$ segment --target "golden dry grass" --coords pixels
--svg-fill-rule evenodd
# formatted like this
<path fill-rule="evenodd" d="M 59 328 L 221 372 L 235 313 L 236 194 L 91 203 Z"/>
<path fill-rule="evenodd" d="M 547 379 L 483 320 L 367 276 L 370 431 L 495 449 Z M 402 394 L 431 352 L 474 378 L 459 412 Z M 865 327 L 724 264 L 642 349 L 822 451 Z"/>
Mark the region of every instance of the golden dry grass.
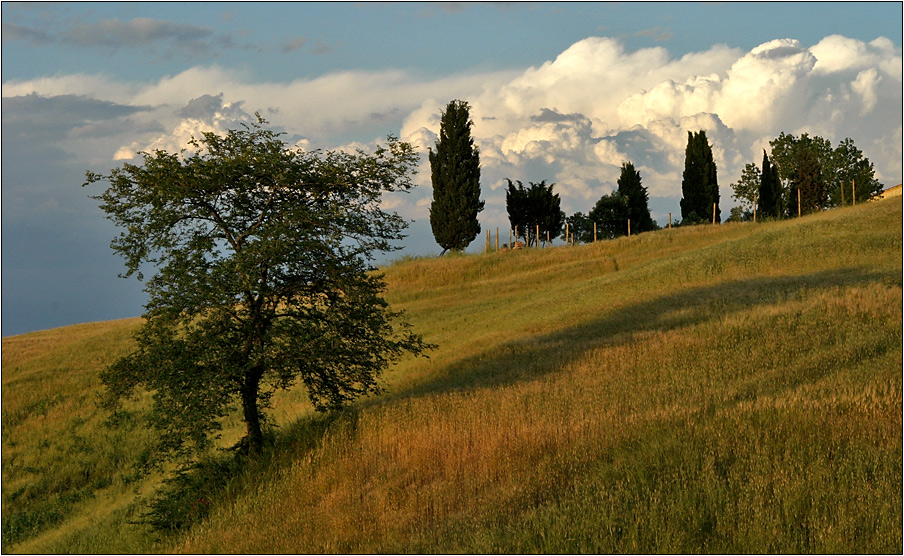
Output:
<path fill-rule="evenodd" d="M 183 552 L 898 552 L 902 550 L 901 204 L 885 201 L 791 221 L 666 230 L 588 246 L 404 262 L 385 269 L 389 299 L 437 349 L 428 360 L 406 359 L 386 377 L 387 396 L 362 401 L 342 414 L 314 418 L 296 397 L 282 405 L 285 423 L 271 458 L 249 466 L 215 497 L 211 517 L 181 536 L 160 540 L 134 538 L 129 548 Z M 90 528 L 75 528 L 63 521 L 56 539 L 15 545 L 13 549 L 95 551 L 118 545 Z M 6 377 L 8 339 L 4 339 L 4 381 Z"/>

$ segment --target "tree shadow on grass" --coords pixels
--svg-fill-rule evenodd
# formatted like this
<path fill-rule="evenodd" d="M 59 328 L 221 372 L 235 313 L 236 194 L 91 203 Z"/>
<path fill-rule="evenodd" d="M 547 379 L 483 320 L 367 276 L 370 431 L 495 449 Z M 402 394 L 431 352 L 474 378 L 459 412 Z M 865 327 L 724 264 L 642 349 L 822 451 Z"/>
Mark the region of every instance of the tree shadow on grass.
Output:
<path fill-rule="evenodd" d="M 852 268 L 827 271 L 798 276 L 754 278 L 691 288 L 620 308 L 602 317 L 552 333 L 526 337 L 517 341 L 493 346 L 480 354 L 460 360 L 441 369 L 434 379 L 409 388 L 400 388 L 383 396 L 364 400 L 344 410 L 303 418 L 268 433 L 268 445 L 263 454 L 254 459 L 228 454 L 221 454 L 203 463 L 169 485 L 157 498 L 155 516 L 158 530 L 182 530 L 205 518 L 214 503 L 228 503 L 241 491 L 260 477 L 290 465 L 300 457 L 317 449 L 328 431 L 340 426 L 352 432 L 356 428 L 359 412 L 375 405 L 391 404 L 395 401 L 447 393 L 509 386 L 539 378 L 578 359 L 587 352 L 606 343 L 627 343 L 636 335 L 653 331 L 665 331 L 698 325 L 742 311 L 808 295 L 827 288 L 856 286 L 878 283 L 901 286 L 900 273 L 870 271 Z M 785 384 L 786 388 L 796 386 L 793 381 Z M 548 356 L 555 351 L 554 363 Z"/>
<path fill-rule="evenodd" d="M 271 425 L 265 432 L 265 448 L 260 454 L 252 455 L 236 447 L 219 451 L 208 456 L 164 479 L 164 484 L 146 504 L 146 509 L 136 522 L 149 525 L 153 531 L 166 535 L 183 531 L 207 518 L 214 506 L 234 502 L 237 496 L 273 471 L 287 467 L 304 454 L 313 452 L 319 447 L 328 430 L 336 424 L 353 427 L 357 421 L 357 410 L 313 414 L 279 428 Z"/>
<path fill-rule="evenodd" d="M 686 289 L 646 301 L 628 305 L 603 317 L 547 334 L 526 337 L 516 341 L 494 346 L 485 352 L 456 362 L 441 370 L 435 379 L 408 389 L 400 389 L 383 399 L 387 402 L 396 397 L 415 397 L 462 390 L 509 386 L 524 381 L 536 379 L 576 360 L 589 351 L 605 343 L 627 343 L 635 335 L 655 331 L 661 332 L 698 325 L 757 307 L 776 304 L 788 299 L 803 297 L 828 288 L 858 286 L 877 283 L 901 286 L 901 273 L 870 271 L 854 267 L 796 276 L 760 277 Z M 555 351 L 555 364 L 549 364 L 548 353 Z"/>

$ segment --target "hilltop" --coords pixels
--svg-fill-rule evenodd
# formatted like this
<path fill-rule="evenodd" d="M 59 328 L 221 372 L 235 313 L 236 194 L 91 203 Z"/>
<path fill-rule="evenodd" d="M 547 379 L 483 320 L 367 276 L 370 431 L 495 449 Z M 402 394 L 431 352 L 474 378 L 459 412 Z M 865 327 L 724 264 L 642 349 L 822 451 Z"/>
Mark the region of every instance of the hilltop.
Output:
<path fill-rule="evenodd" d="M 785 221 L 667 229 L 589 245 L 401 261 L 384 268 L 388 299 L 428 341 L 438 345 L 428 359 L 405 359 L 385 376 L 386 395 L 361 401 L 339 415 L 315 415 L 301 392 L 288 392 L 276 401 L 277 428 L 266 458 L 239 466 L 221 454 L 204 482 L 174 506 L 174 516 L 195 524 L 182 532 L 159 535 L 144 525 L 131 525 L 162 476 L 137 477 L 129 468 L 148 439 L 138 417 L 116 429 L 105 428 L 95 403 L 100 369 L 128 350 L 139 319 L 75 326 L 3 339 L 3 551 L 8 552 L 634 552 L 900 552 L 902 548 L 902 204 L 892 198 Z M 227 446 L 238 433 L 238 419 L 222 442 Z"/>

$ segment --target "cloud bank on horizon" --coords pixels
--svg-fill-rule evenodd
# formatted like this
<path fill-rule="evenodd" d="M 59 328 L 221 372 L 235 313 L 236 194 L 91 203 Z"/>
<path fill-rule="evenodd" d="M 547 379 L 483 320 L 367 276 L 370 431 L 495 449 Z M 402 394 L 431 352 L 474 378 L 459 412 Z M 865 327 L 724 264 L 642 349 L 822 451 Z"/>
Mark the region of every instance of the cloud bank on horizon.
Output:
<path fill-rule="evenodd" d="M 441 111 L 449 100 L 462 99 L 471 103 L 475 139 L 480 148 L 487 225 L 505 224 L 504 195 L 499 191 L 505 178 L 556 183 L 566 212 L 588 211 L 599 196 L 613 189 L 623 161 L 633 161 L 652 197 L 679 198 L 687 131 L 706 130 L 714 149 L 724 205 L 731 205 L 729 184 L 738 179 L 745 162 L 759 162 L 762 151 L 779 132 L 816 134 L 836 142 L 850 136 L 875 165 L 880 181 L 890 186 L 902 175 L 902 54 L 888 38 L 867 42 L 832 34 L 809 47 L 793 39 L 774 39 L 747 52 L 718 45 L 674 59 L 661 46 L 627 52 L 617 38 L 591 37 L 578 41 L 554 59 L 522 71 L 466 73 L 434 79 L 420 79 L 401 70 L 335 73 L 287 82 L 254 82 L 237 70 L 201 65 L 151 83 L 121 81 L 101 75 L 64 75 L 3 83 L 4 106 L 15 106 L 15 121 L 55 114 L 56 148 L 101 170 L 149 149 L 178 150 L 203 131 L 223 132 L 259 112 L 303 148 L 369 148 L 388 132 L 398 135 L 424 151 L 436 141 Z M 413 219 L 426 219 L 431 193 L 426 155 L 417 181 L 423 186 L 415 196 L 388 201 L 400 214 Z"/>

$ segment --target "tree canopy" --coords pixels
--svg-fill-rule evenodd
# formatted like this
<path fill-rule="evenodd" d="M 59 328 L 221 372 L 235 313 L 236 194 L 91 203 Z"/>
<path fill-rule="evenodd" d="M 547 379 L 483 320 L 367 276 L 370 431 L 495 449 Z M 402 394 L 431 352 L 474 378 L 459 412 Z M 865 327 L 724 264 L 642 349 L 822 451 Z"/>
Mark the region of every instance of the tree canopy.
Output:
<path fill-rule="evenodd" d="M 627 235 L 628 218 L 629 212 L 628 199 L 617 190 L 611 193 L 602 195 L 588 215 L 591 227 L 594 221 L 597 225 L 597 236 L 601 239 L 612 239 Z"/>
<path fill-rule="evenodd" d="M 819 185 L 811 194 L 802 188 L 802 201 L 804 196 L 812 197 L 810 204 L 814 207 L 827 208 L 851 203 L 853 193 L 858 201 L 864 201 L 883 191 L 883 185 L 876 179 L 873 165 L 856 146 L 851 138 L 845 138 L 833 149 L 830 141 L 824 138 L 803 133 L 798 137 L 784 132 L 770 142 L 772 159 L 778 170 L 786 196 L 785 201 L 789 215 L 797 215 L 796 182 L 806 181 L 808 189 L 812 183 Z M 819 169 L 819 180 L 813 180 L 815 168 Z"/>
<path fill-rule="evenodd" d="M 585 242 L 593 240 L 593 225 L 596 224 L 598 239 L 611 239 L 628 234 L 629 219 L 632 234 L 659 229 L 657 223 L 652 219 L 648 206 L 648 191 L 642 184 L 640 174 L 631 162 L 624 162 L 617 183 L 617 188 L 609 194 L 602 195 L 586 218 L 586 222 L 576 217 L 581 213 L 576 213 L 572 219 L 577 230 L 576 237 Z"/>
<path fill-rule="evenodd" d="M 484 201 L 480 200 L 480 173 L 479 150 L 475 145 L 471 133 L 472 122 L 469 113 L 470 108 L 467 102 L 453 99 L 442 113 L 440 127 L 440 136 L 436 144 L 436 151 L 429 150 L 433 198 L 429 211 L 431 227 L 435 240 L 443 249 L 443 253 L 448 250 L 463 251 L 477 236 L 482 231 L 476 216 L 484 207 Z"/>
<path fill-rule="evenodd" d="M 883 191 L 884 187 L 875 177 L 874 166 L 855 145 L 851 138 L 846 138 L 841 141 L 832 153 L 830 173 L 827 177 L 827 183 L 830 205 L 835 206 L 852 203 L 852 195 L 856 195 L 856 201 L 860 202 L 865 201 Z"/>
<path fill-rule="evenodd" d="M 146 283 L 145 323 L 137 335 L 137 349 L 102 373 L 111 409 L 143 390 L 153 392 L 152 424 L 161 432 L 156 457 L 190 456 L 207 448 L 220 429 L 222 419 L 238 405 L 247 430 L 243 445 L 253 452 L 261 451 L 266 408 L 274 391 L 301 382 L 317 410 L 335 409 L 364 394 L 380 392 L 379 377 L 391 362 L 406 352 L 420 354 L 428 347 L 380 297 L 385 284 L 369 265 L 374 253 L 393 250 L 407 224 L 400 216 L 382 211 L 379 204 L 382 192 L 409 191 L 418 158 L 411 146 L 392 137 L 373 153 L 305 152 L 288 147 L 260 116 L 256 122 L 222 136 L 211 133 L 191 142 L 194 154 L 142 153 L 142 164 L 126 164 L 105 175 L 88 172 L 86 184 L 108 181 L 111 186 L 94 199 L 122 231 L 110 246 L 125 258 L 127 276 L 142 278 L 141 265 L 151 264 L 156 272 Z"/>
<path fill-rule="evenodd" d="M 517 229 L 518 237 L 524 238 L 527 245 L 539 245 L 540 238 L 545 238 L 548 233 L 551 238 L 557 237 L 562 231 L 565 221 L 565 214 L 560 208 L 560 196 L 553 192 L 554 184 L 547 185 L 545 180 L 538 183 L 531 182 L 526 189 L 521 181 L 517 181 L 517 188 L 511 180 L 507 179 L 508 185 L 506 192 L 506 206 L 511 226 Z M 539 228 L 540 237 L 535 237 Z"/>
<path fill-rule="evenodd" d="M 569 239 L 564 236 L 566 231 L 571 234 L 574 239 L 578 242 L 589 243 L 594 241 L 594 224 L 592 220 L 581 212 L 577 212 L 565 219 L 568 226 L 566 230 L 563 230 L 561 237 L 567 241 Z"/>
<path fill-rule="evenodd" d="M 739 219 L 746 220 L 748 215 L 752 218 L 753 209 L 756 205 L 760 187 L 761 177 L 760 169 L 753 163 L 747 163 L 742 171 L 740 179 L 730 185 L 733 192 L 731 198 L 740 203 L 739 210 Z"/>

